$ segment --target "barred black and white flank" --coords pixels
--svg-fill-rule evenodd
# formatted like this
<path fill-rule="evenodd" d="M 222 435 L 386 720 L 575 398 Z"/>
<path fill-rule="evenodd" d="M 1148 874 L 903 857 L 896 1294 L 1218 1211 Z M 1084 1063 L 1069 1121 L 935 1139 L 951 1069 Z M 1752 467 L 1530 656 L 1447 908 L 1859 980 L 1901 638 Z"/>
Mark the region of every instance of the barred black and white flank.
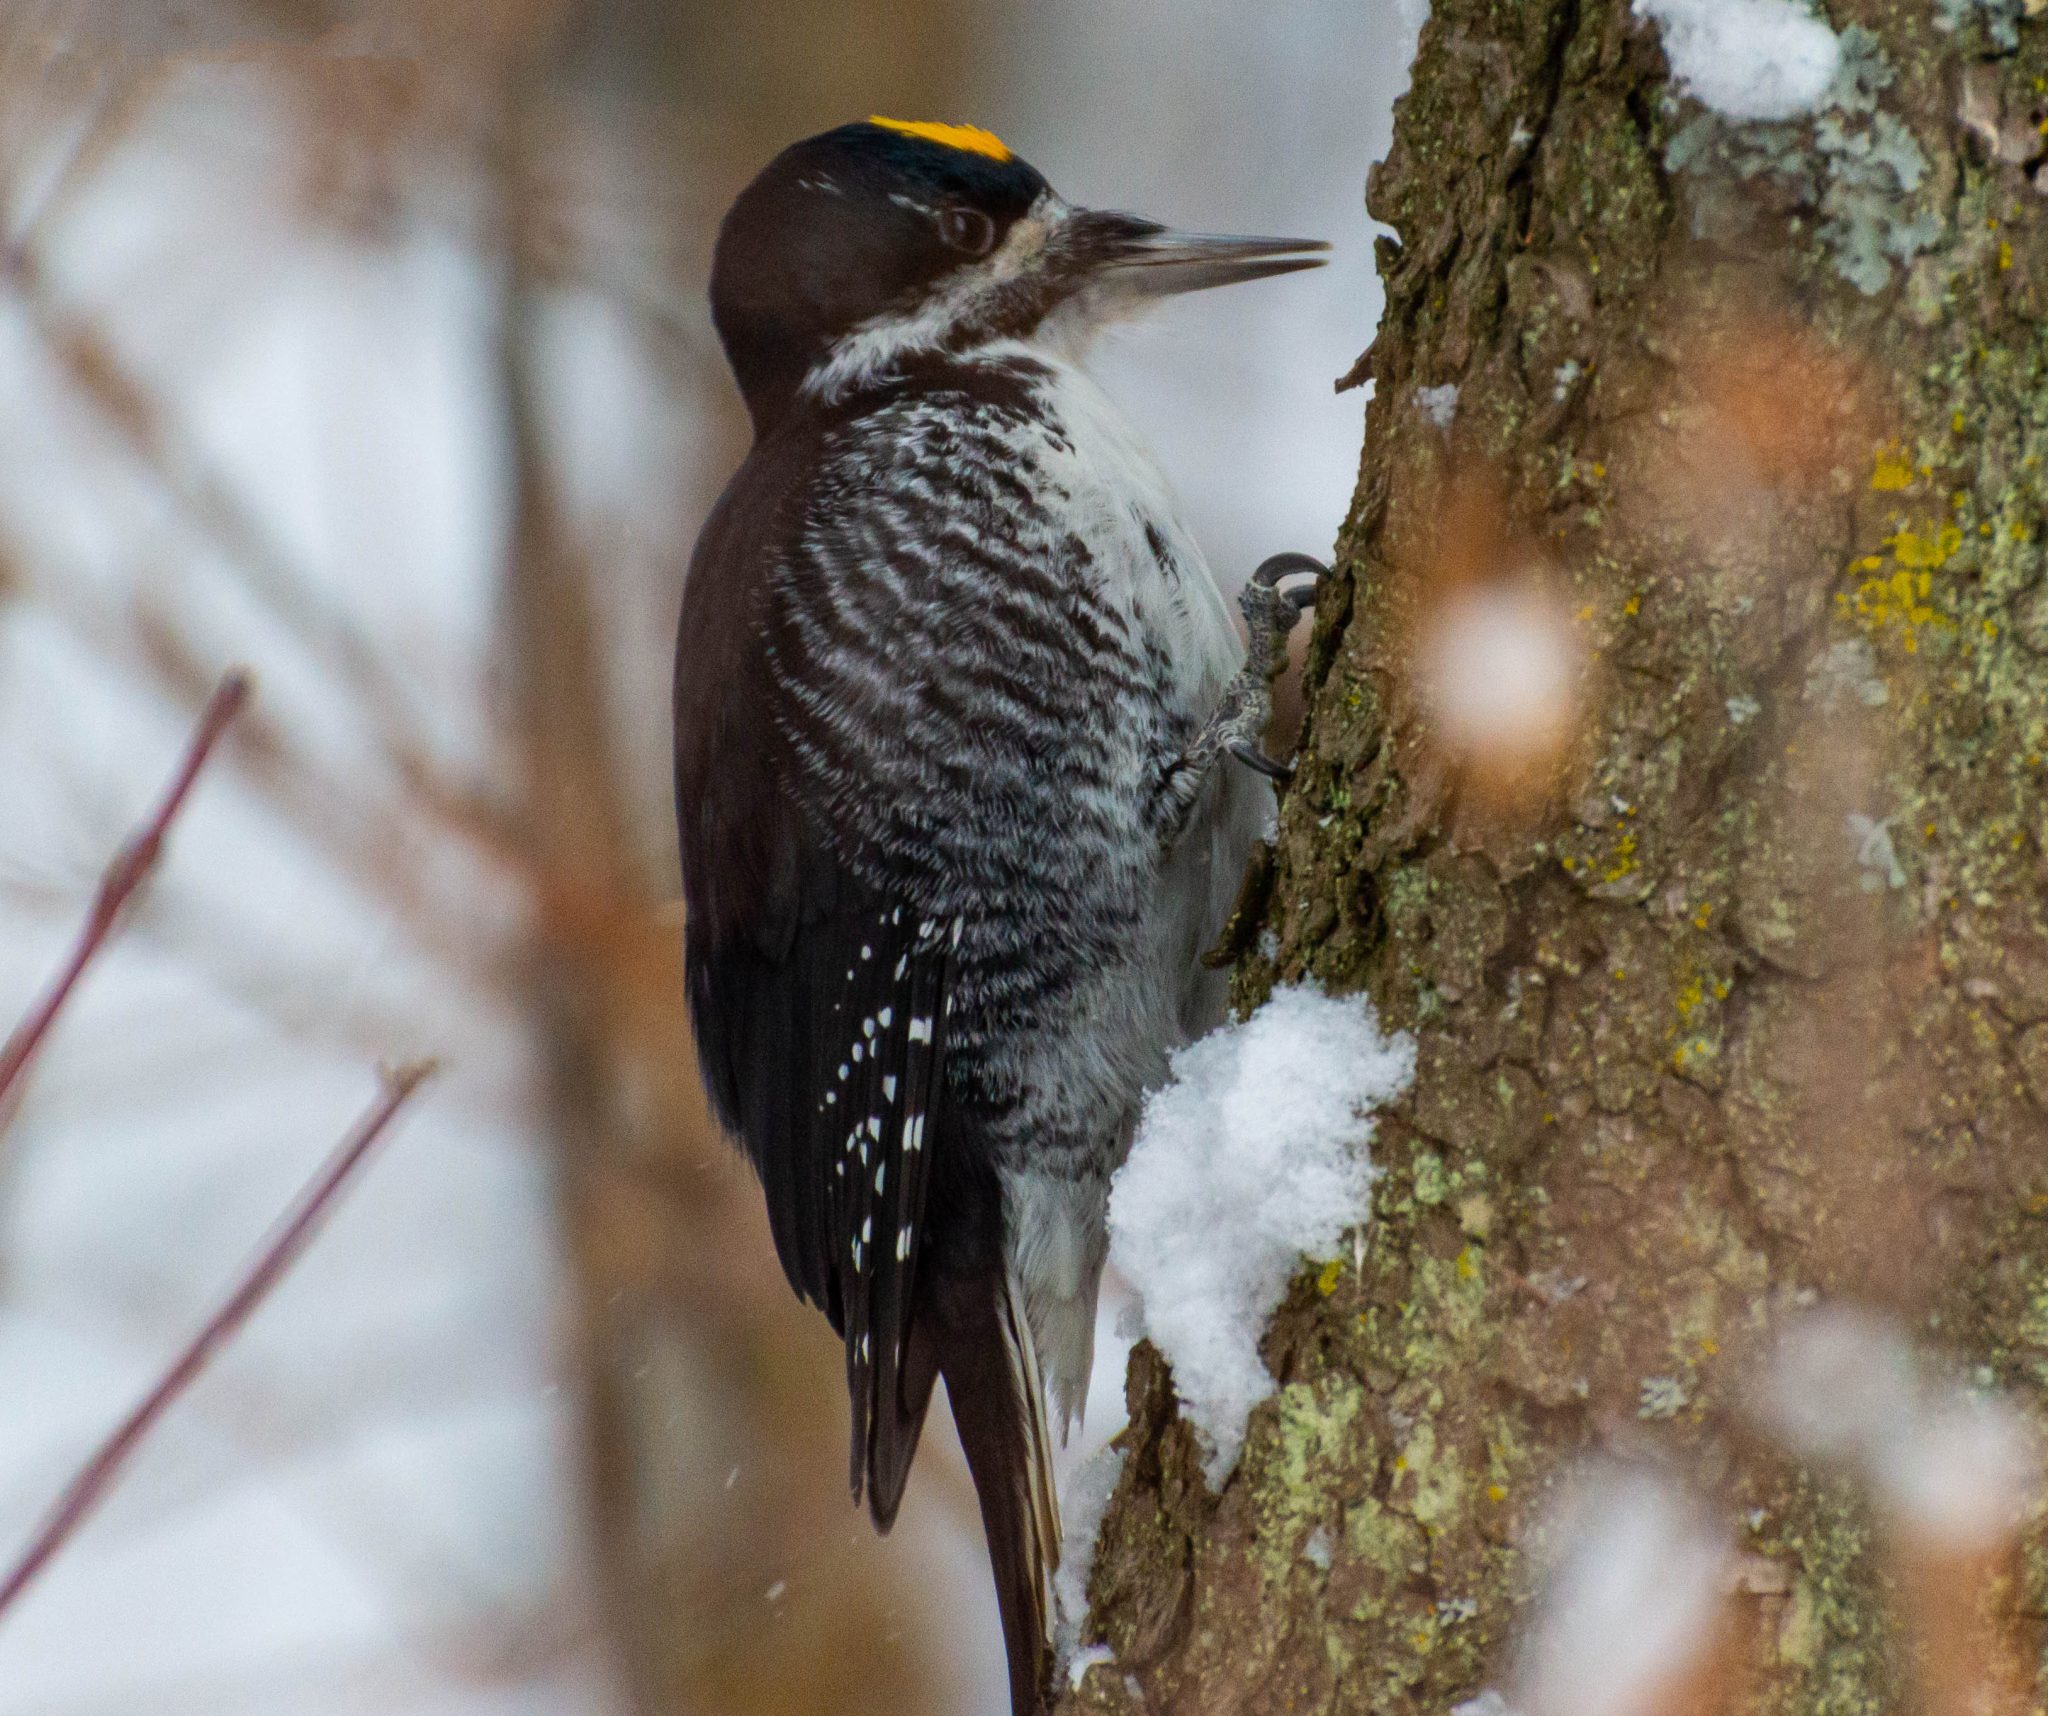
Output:
<path fill-rule="evenodd" d="M 685 587 L 674 704 L 690 1006 L 708 1090 L 760 1174 L 783 1268 L 843 1337 L 852 1416 L 851 1480 L 882 1529 L 895 1517 L 935 1379 L 942 1374 L 978 1491 L 1003 1613 L 1016 1712 L 1038 1708 L 1046 1674 L 1047 1584 L 1060 1545 L 1047 1413 L 1065 1425 L 1086 1396 L 1109 1177 L 1170 1050 L 1220 1016 L 1223 994 L 1197 957 L 1220 928 L 1271 795 L 1253 770 L 1216 764 L 1234 750 L 1256 763 L 1272 643 L 1300 606 L 1262 581 L 1248 587 L 1251 656 L 1151 457 L 1078 363 L 1093 330 L 1153 296 L 1310 266 L 1304 243 L 1179 235 L 1133 217 L 1072 208 L 997 140 L 972 128 L 876 122 L 843 127 L 785 150 L 740 197 L 722 227 L 711 288 L 715 321 L 755 423 L 756 442 L 704 530 Z"/>

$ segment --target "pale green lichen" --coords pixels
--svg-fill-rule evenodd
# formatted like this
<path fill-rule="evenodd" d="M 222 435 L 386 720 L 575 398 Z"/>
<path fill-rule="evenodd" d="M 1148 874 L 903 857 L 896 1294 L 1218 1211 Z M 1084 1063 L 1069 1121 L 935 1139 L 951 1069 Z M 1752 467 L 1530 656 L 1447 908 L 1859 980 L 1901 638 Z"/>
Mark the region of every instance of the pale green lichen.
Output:
<path fill-rule="evenodd" d="M 1359 1385 L 1346 1375 L 1332 1374 L 1313 1384 L 1291 1383 L 1276 1394 L 1271 1450 L 1263 1449 L 1257 1470 L 1258 1547 L 1262 1577 L 1271 1585 L 1283 1584 L 1303 1563 L 1304 1544 L 1327 1512 L 1327 1501 L 1319 1499 L 1336 1474 L 1367 1472 L 1375 1458 L 1370 1434 L 1360 1422 L 1365 1396 Z"/>
<path fill-rule="evenodd" d="M 1638 1417 L 1645 1419 L 1665 1419 L 1677 1416 L 1690 1402 L 1690 1396 L 1684 1384 L 1679 1378 L 1671 1376 L 1654 1376 L 1643 1379 L 1639 1392 Z"/>
<path fill-rule="evenodd" d="M 1803 1716 L 1878 1716 L 1889 1706 L 1879 1688 L 1898 1684 L 1893 1662 L 1894 1647 L 1872 1574 L 1868 1519 L 1842 1486 L 1801 1484 L 1787 1526 L 1761 1546 L 1775 1555 L 1789 1551 L 1803 1571 L 1779 1619 L 1773 1646 L 1780 1665 L 1802 1671 L 1804 1694 L 1796 1707 Z"/>
<path fill-rule="evenodd" d="M 1823 108 L 1811 122 L 1734 122 L 1706 109 L 1675 131 L 1664 161 L 1671 172 L 1763 181 L 1820 215 L 1819 238 L 1838 272 L 1865 294 L 1875 294 L 1892 282 L 1894 265 L 1906 263 L 1940 243 L 1946 226 L 1940 212 L 1919 195 L 1927 178 L 1928 159 L 1910 128 L 1880 103 L 1896 74 L 1874 34 L 1853 24 L 1841 31 L 1841 65 Z M 1696 231 L 1715 208 L 1710 195 L 1695 201 L 1694 220 Z"/>
<path fill-rule="evenodd" d="M 1935 24 L 1938 29 L 1953 32 L 1962 30 L 1976 22 L 1981 22 L 1990 43 L 2001 51 L 2010 52 L 2019 46 L 2019 26 L 2030 10 L 2025 0 L 1935 0 Z"/>
<path fill-rule="evenodd" d="M 1682 1463 L 1714 1450 L 1773 1310 L 1825 1277 L 1813 1268 L 1862 1206 L 1815 1171 L 1810 1119 L 1789 1054 L 1826 966 L 1804 854 L 1831 877 L 1880 883 L 1856 911 L 1932 945 L 1939 972 L 1914 991 L 1914 1029 L 1873 1039 L 1857 1070 L 1877 1082 L 1908 1066 L 1938 1098 L 1914 1124 L 1909 1165 L 1935 1185 L 1974 1186 L 2033 1146 L 2041 1100 L 2017 1122 L 1996 1107 L 2021 1009 L 2048 1045 L 2048 916 L 2038 878 L 2048 834 L 2048 587 L 2043 560 L 2048 344 L 2028 282 L 2042 241 L 2033 194 L 1944 128 L 1958 48 L 1902 6 L 1860 7 L 1899 69 L 1855 30 L 1843 100 L 1807 124 L 1741 129 L 1761 175 L 1798 174 L 1798 196 L 1768 195 L 1732 154 L 1697 154 L 1677 186 L 1635 169 L 1668 153 L 1669 112 L 1615 95 L 1612 8 L 1513 8 L 1447 0 L 1374 206 L 1410 250 L 1383 248 L 1390 311 L 1378 360 L 1387 399 L 1451 374 L 1464 378 L 1458 425 L 1553 527 L 1612 699 L 1588 741 L 1588 782 L 1533 839 L 1448 834 L 1399 738 L 1400 579 L 1437 503 L 1443 439 L 1406 410 L 1371 415 L 1366 471 L 1309 659 L 1314 715 L 1277 839 L 1270 930 L 1239 991 L 1305 970 L 1373 993 L 1390 1021 L 1420 1027 L 1425 1065 L 1409 1107 L 1384 1130 L 1371 1252 L 1301 1283 L 1273 1336 L 1276 1371 L 1293 1380 L 1241 1468 L 1239 1497 L 1209 1498 L 1178 1439 L 1119 1526 L 1150 1557 L 1109 1636 L 1153 1628 L 1152 1705 L 1419 1713 L 1456 1707 L 1505 1662 L 1527 1609 L 1530 1545 L 1553 1477 L 1600 1426 L 1650 1400 L 1674 1410 L 1632 1432 Z M 1742 316 L 1781 286 L 1824 344 L 1881 372 L 1868 444 L 1848 448 L 1814 517 L 1771 516 L 1803 558 L 1779 609 L 1706 576 L 1654 576 L 1666 545 L 1633 542 L 1618 453 L 1674 371 L 1668 298 L 1617 284 L 1676 275 L 1706 309 Z M 1796 1472 L 1741 1470 L 1728 1480 L 1785 1592 L 1761 1597 L 1757 1708 L 1768 1716 L 1875 1716 L 1904 1697 L 1881 1552 L 1853 1499 Z M 2022 1391 L 2048 1382 L 2048 1180 L 2018 1169 L 2034 1207 L 1982 1228 L 1959 1199 L 1944 1226 L 1943 1337 Z M 1788 743 L 1824 721 L 1874 733 L 1886 757 L 1851 803 L 1871 824 L 1800 823 Z M 1557 99 L 1527 188 L 1489 151 L 1546 88 L 1526 57 L 1547 55 Z M 1742 222 L 1729 246 L 1688 245 L 1674 198 Z M 2043 968 L 1977 1001 L 1985 946 Z M 2048 1548 L 2028 1545 L 2026 1613 L 2048 1612 Z M 1354 1378 L 1366 1393 L 1341 1455 L 1325 1424 Z M 1514 74 L 1515 109 L 1488 117 L 1499 44 Z M 1916 257 L 1896 306 L 1852 290 L 1895 279 L 1901 253 Z M 1608 167 L 1626 168 L 1624 195 L 1597 197 Z M 1569 310 L 1559 279 L 1590 295 L 1590 314 Z M 1782 260 L 1757 291 L 1756 257 Z"/>

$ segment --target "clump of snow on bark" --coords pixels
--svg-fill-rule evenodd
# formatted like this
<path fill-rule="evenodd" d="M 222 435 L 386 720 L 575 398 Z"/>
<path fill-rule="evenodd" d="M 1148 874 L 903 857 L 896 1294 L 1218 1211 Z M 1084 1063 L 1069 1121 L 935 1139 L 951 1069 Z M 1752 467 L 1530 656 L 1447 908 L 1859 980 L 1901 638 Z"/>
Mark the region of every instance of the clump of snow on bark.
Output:
<path fill-rule="evenodd" d="M 1248 1020 L 1223 1027 L 1174 1056 L 1171 1081 L 1149 1099 L 1128 1161 L 1113 1183 L 1109 1211 L 1112 1257 L 1143 1301 L 1145 1331 L 1166 1356 L 1183 1409 L 1209 1448 L 1208 1478 L 1218 1486 L 1237 1460 L 1249 1413 L 1275 1386 L 1258 1353 L 1258 1342 L 1301 1257 L 1335 1253 L 1345 1232 L 1366 1222 L 1374 1173 L 1366 1148 L 1373 1131 L 1372 1111 L 1405 1091 L 1414 1073 L 1414 1045 L 1406 1036 L 1386 1036 L 1364 998 L 1335 999 L 1303 986 L 1279 989 Z"/>
<path fill-rule="evenodd" d="M 1795 0 L 1635 0 L 1634 11 L 1657 21 L 1674 78 L 1696 99 L 1729 119 L 1781 121 L 1816 110 L 1827 96 L 1841 63 L 1841 43 L 1829 25 Z"/>
<path fill-rule="evenodd" d="M 1070 1690 L 1077 1690 L 1090 1671 L 1097 1667 L 1114 1665 L 1115 1655 L 1113 1649 L 1104 1643 L 1087 1647 L 1077 1652 L 1068 1660 L 1067 1673 Z"/>
<path fill-rule="evenodd" d="M 1055 1646 L 1058 1656 L 1071 1664 L 1077 1679 L 1094 1660 L 1111 1660 L 1105 1649 L 1097 1657 L 1081 1647 L 1080 1634 L 1087 1610 L 1087 1588 L 1102 1520 L 1121 1476 L 1126 1451 L 1119 1447 L 1107 1445 L 1077 1467 L 1068 1477 L 1061 1494 L 1063 1537 L 1060 1566 L 1054 1577 Z"/>
<path fill-rule="evenodd" d="M 1460 390 L 1458 383 L 1448 383 L 1435 387 L 1418 387 L 1414 396 L 1416 407 L 1440 432 L 1448 434 L 1454 425 Z"/>

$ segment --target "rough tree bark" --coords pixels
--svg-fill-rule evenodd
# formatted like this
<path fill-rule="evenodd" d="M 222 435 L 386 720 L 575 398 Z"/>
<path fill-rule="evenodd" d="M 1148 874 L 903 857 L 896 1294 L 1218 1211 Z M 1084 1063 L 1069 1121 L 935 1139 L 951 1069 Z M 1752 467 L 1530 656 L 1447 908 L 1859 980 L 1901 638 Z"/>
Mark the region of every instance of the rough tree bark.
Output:
<path fill-rule="evenodd" d="M 1306 975 L 1370 997 L 1421 1049 L 1418 1080 L 1373 1145 L 1383 1170 L 1365 1262 L 1302 1272 L 1264 1347 L 1280 1391 L 1255 1414 L 1241 1466 L 1211 1495 L 1160 1357 L 1141 1347 L 1130 1374 L 1129 1458 L 1093 1564 L 1091 1632 L 1116 1653 L 1067 1696 L 1068 1710 L 1444 1711 L 1495 1677 L 1527 1607 L 1530 1534 L 1562 1469 L 1592 1448 L 1653 1452 L 1711 1488 L 1769 1569 L 1747 1604 L 1767 1710 L 1850 1713 L 1900 1708 L 1905 1666 L 1854 1490 L 1761 1450 L 1740 1411 L 1762 1340 L 1791 1308 L 1833 1294 L 1876 1303 L 2040 1416 L 2048 1374 L 2048 794 L 2048 592 L 2041 551 L 2048 430 L 2047 22 L 2033 5 L 1829 0 L 1851 80 L 1817 121 L 1737 125 L 1674 91 L 1657 32 L 1622 0 L 1435 0 L 1389 155 L 1369 184 L 1386 293 L 1360 484 L 1317 619 L 1302 766 L 1242 918 L 1239 1002 Z M 1539 812 L 1485 815 L 1432 747 L 1403 674 L 1445 538 L 1486 505 L 1480 471 L 1502 499 L 1492 531 L 1554 567 L 1586 659 L 1590 710 L 1578 751 Z M 2038 1529 L 2004 1598 L 2029 1665 L 2041 1665 L 2048 1568 Z M 1448 433 L 1414 396 L 1458 384 Z"/>

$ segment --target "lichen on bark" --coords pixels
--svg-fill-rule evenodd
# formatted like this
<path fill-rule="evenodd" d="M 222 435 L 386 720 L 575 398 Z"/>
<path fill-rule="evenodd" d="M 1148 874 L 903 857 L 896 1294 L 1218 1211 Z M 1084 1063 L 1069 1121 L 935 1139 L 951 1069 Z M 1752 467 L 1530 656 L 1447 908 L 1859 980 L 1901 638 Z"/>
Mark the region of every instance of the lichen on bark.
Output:
<path fill-rule="evenodd" d="M 1317 617 L 1302 758 L 1256 898 L 1237 981 L 1242 1006 L 1299 976 L 1370 996 L 1420 1047 L 1415 1089 L 1377 1132 L 1381 1180 L 1363 1266 L 1303 1271 L 1264 1348 L 1280 1391 L 1256 1413 L 1238 1471 L 1214 1496 L 1157 1354 L 1133 1359 L 1128 1462 L 1094 1562 L 1092 1632 L 1115 1650 L 1068 1697 L 1073 1710 L 1445 1711 L 1500 1673 L 1531 1596 L 1531 1544 L 1562 1473 L 1593 1448 L 1664 1461 L 1712 1494 L 1750 1553 L 1777 1568 L 1748 1603 L 1763 1709 L 1817 1714 L 1896 1708 L 1903 1657 L 1863 1498 L 1762 1448 L 1741 1410 L 1763 1341 L 1796 1308 L 1835 1295 L 1873 1302 L 2039 1418 L 2048 1382 L 2048 704 L 2048 196 L 1967 121 L 1961 93 L 2037 122 L 2048 110 L 2048 23 L 1951 7 L 1943 29 L 1913 0 L 1837 0 L 1827 9 L 1876 93 L 1850 114 L 1742 132 L 1672 93 L 1655 33 L 1621 0 L 1436 0 L 1389 154 L 1369 185 L 1386 295 L 1359 487 Z M 1431 750 L 1402 659 L 1457 471 L 1480 468 L 1568 590 L 1595 698 L 1563 785 L 1535 815 L 1481 816 Z M 1881 122 L 1887 159 L 1917 150 L 1924 172 L 1866 177 L 1887 208 L 1826 207 L 1826 152 Z M 2048 1567 L 2033 1550 L 2005 1621 L 2042 1662 Z M 1787 385 L 1828 394 L 1827 421 L 1796 437 L 1727 417 L 1787 403 Z M 1900 242 L 1846 248 L 1838 222 L 1853 217 Z M 1457 385 L 1448 433 L 1416 392 Z"/>

